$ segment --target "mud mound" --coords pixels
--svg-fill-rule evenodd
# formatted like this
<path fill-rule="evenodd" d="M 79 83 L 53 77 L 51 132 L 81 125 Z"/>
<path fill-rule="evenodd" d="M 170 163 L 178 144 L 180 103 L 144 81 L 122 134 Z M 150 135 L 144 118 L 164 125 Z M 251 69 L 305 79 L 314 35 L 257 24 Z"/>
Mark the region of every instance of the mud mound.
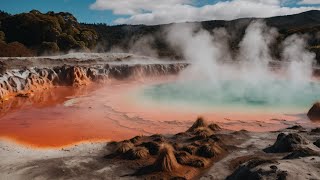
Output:
<path fill-rule="evenodd" d="M 188 132 L 193 132 L 197 129 L 201 127 L 207 127 L 207 124 L 205 120 L 201 117 L 199 117 L 194 123 L 187 131 Z"/>
<path fill-rule="evenodd" d="M 138 142 L 141 138 L 141 136 L 135 136 L 135 137 L 130 139 L 130 143 L 131 142 L 134 144 Z"/>
<path fill-rule="evenodd" d="M 304 131 L 306 129 L 304 128 L 300 125 L 295 125 L 291 127 L 289 127 L 286 129 L 295 130 Z"/>
<path fill-rule="evenodd" d="M 193 145 L 188 145 L 184 146 L 179 150 L 184 151 L 192 155 L 194 155 L 197 149 L 197 147 Z"/>
<path fill-rule="evenodd" d="M 277 162 L 272 160 L 260 159 L 254 159 L 242 165 L 237 169 L 229 176 L 225 179 L 230 180 L 241 180 L 248 179 L 252 180 L 269 179 L 274 179 L 281 180 L 286 179 L 287 175 L 288 174 L 284 171 L 278 170 L 277 166 L 271 164 L 276 164 Z M 260 168 L 265 165 L 269 165 L 269 168 Z"/>
<path fill-rule="evenodd" d="M 218 136 L 214 135 L 212 135 L 208 138 L 211 138 L 209 139 L 215 142 L 221 142 L 221 140 Z"/>
<path fill-rule="evenodd" d="M 263 150 L 268 153 L 278 153 L 291 152 L 300 148 L 302 148 L 302 146 L 308 144 L 308 140 L 296 133 L 292 133 L 287 135 L 283 133 L 280 133 L 277 137 L 277 139 L 275 143 L 271 146 Z"/>
<path fill-rule="evenodd" d="M 155 135 L 149 136 L 151 137 L 153 141 L 161 143 L 164 142 L 166 142 L 166 137 L 162 135 L 158 134 L 153 134 Z"/>
<path fill-rule="evenodd" d="M 319 156 L 320 154 L 317 152 L 309 148 L 303 148 L 295 150 L 293 152 L 283 158 L 284 159 L 296 159 L 302 157 L 317 156 Z"/>
<path fill-rule="evenodd" d="M 156 171 L 165 172 L 178 172 L 181 167 L 181 166 L 177 161 L 177 160 L 174 154 L 174 150 L 172 146 L 167 144 L 166 144 L 162 146 L 157 159 L 153 165 L 152 165 L 154 170 Z"/>
<path fill-rule="evenodd" d="M 208 166 L 208 162 L 204 159 L 193 156 L 190 154 L 184 151 L 180 152 L 177 152 L 175 155 L 177 160 L 179 164 L 190 166 L 198 168 L 202 168 L 206 166 L 207 164 Z"/>
<path fill-rule="evenodd" d="M 314 133 L 320 133 L 320 128 L 314 128 L 316 129 L 312 129 L 311 132 Z"/>
<path fill-rule="evenodd" d="M 114 158 L 115 161 L 123 159 L 132 160 L 127 164 L 136 163 L 141 166 L 132 174 L 129 176 L 137 176 L 148 179 L 148 178 L 159 179 L 183 178 L 190 179 L 198 177 L 204 169 L 209 167 L 212 163 L 216 161 L 226 153 L 225 146 L 217 135 L 215 135 L 212 129 L 217 130 L 221 128 L 213 124 L 210 129 L 207 124 L 202 118 L 198 118 L 191 128 L 186 132 L 171 136 L 169 135 L 165 136 L 158 134 L 152 135 L 150 136 L 136 137 L 123 141 L 118 145 L 115 146 L 119 148 L 112 154 L 106 156 L 110 159 Z M 139 159 L 143 159 L 143 161 L 138 161 Z"/>
<path fill-rule="evenodd" d="M 143 142 L 143 143 L 138 146 L 141 146 L 147 148 L 151 155 L 157 155 L 159 152 L 160 148 L 160 144 L 159 144 L 155 142 Z"/>
<path fill-rule="evenodd" d="M 206 144 L 199 147 L 196 152 L 197 155 L 202 157 L 209 158 L 215 157 L 218 156 L 218 155 L 223 153 L 223 150 L 218 144 L 214 143 L 212 144 Z"/>
<path fill-rule="evenodd" d="M 198 140 L 205 139 L 211 136 L 214 133 L 210 130 L 208 129 L 210 128 L 205 127 L 202 127 L 198 128 L 194 130 L 195 132 L 194 131 L 195 136 L 190 139 L 194 140 Z"/>
<path fill-rule="evenodd" d="M 222 129 L 221 127 L 214 123 L 213 123 L 208 126 L 212 131 L 218 131 Z"/>
<path fill-rule="evenodd" d="M 215 132 L 221 130 L 221 129 L 218 125 L 213 123 L 209 125 L 207 123 L 202 117 L 199 117 L 194 123 L 186 132 L 190 137 L 190 141 L 205 140 L 209 141 L 209 138 L 213 136 Z M 180 136 L 186 136 L 186 134 L 182 133 L 176 135 L 177 137 Z M 211 140 L 215 141 L 214 139 Z"/>
<path fill-rule="evenodd" d="M 125 142 L 121 143 L 117 150 L 117 153 L 122 154 L 123 154 L 134 148 L 134 144 L 133 144 L 130 142 Z"/>
<path fill-rule="evenodd" d="M 316 102 L 311 108 L 308 112 L 307 115 L 308 116 L 310 120 L 320 120 L 320 102 Z"/>
<path fill-rule="evenodd" d="M 132 160 L 141 159 L 145 158 L 149 156 L 149 152 L 148 149 L 147 149 L 143 147 L 135 147 L 135 148 L 128 150 L 125 155 L 126 158 Z"/>

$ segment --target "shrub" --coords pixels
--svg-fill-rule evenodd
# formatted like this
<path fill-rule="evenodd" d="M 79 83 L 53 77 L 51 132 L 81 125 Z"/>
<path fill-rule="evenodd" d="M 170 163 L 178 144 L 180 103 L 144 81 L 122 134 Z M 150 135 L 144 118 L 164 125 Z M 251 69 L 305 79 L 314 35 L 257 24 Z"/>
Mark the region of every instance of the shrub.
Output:
<path fill-rule="evenodd" d="M 17 41 L 29 47 L 34 48 L 40 48 L 39 50 L 41 53 L 43 46 L 43 42 L 53 42 L 57 43 L 60 50 L 64 51 L 68 51 L 72 49 L 81 49 L 94 48 L 95 45 L 98 38 L 97 33 L 93 30 L 89 28 L 81 26 L 73 15 L 69 13 L 55 13 L 51 11 L 45 14 L 41 13 L 41 11 L 33 10 L 28 13 L 24 13 L 13 15 L 4 14 L 0 16 L 0 20 L 1 30 L 5 33 L 6 37 L 6 42 L 8 43 Z M 1 40 L 1 33 L 0 35 L 0 42 Z"/>
<path fill-rule="evenodd" d="M 70 35 L 66 35 L 68 34 L 65 33 L 61 34 L 58 38 L 58 45 L 60 49 L 60 50 L 67 51 L 76 47 L 77 45 L 77 41 Z"/>
<path fill-rule="evenodd" d="M 57 44 L 58 43 L 52 42 L 43 42 L 40 47 L 39 49 L 39 53 L 42 54 L 53 54 L 58 53 L 60 49 L 59 48 Z"/>

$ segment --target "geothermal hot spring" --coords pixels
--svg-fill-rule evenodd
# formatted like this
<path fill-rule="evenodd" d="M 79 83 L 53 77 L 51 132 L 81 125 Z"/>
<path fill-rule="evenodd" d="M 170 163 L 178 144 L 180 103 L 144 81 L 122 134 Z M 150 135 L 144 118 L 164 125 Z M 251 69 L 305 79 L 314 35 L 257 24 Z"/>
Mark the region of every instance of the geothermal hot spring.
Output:
<path fill-rule="evenodd" d="M 199 29 L 195 32 L 194 27 L 173 27 L 168 30 L 168 40 L 172 45 L 180 48 L 190 65 L 176 76 L 142 77 L 134 77 L 124 80 L 109 80 L 104 83 L 90 85 L 78 88 L 66 87 L 58 87 L 38 92 L 28 98 L 14 98 L 7 100 L 1 110 L 0 127 L 0 137 L 28 145 L 40 147 L 59 147 L 86 141 L 122 140 L 138 135 L 149 135 L 158 133 L 173 134 L 186 130 L 199 115 L 205 117 L 208 121 L 212 121 L 227 129 L 236 130 L 265 131 L 276 130 L 297 124 L 311 127 L 320 125 L 307 119 L 306 113 L 315 101 L 320 100 L 320 81 L 313 75 L 315 56 L 305 48 L 305 38 L 294 35 L 285 39 L 281 47 L 281 61 L 275 60 L 270 53 L 269 46 L 277 36 L 275 29 L 267 28 L 261 21 L 249 25 L 245 35 L 239 45 L 239 52 L 232 56 L 225 40 L 227 35 L 223 29 L 214 30 L 213 35 L 206 31 Z"/>

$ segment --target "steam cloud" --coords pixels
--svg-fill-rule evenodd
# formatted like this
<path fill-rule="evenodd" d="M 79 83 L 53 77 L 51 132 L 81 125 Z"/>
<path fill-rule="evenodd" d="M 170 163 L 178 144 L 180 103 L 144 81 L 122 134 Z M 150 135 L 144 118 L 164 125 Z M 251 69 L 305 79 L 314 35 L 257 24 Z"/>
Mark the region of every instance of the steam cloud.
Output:
<path fill-rule="evenodd" d="M 239 50 L 235 53 L 230 50 L 229 35 L 224 28 L 214 29 L 211 33 L 194 24 L 179 24 L 170 26 L 166 31 L 167 35 L 167 40 L 173 48 L 181 50 L 185 58 L 191 65 L 181 73 L 180 79 L 177 83 L 181 83 L 182 88 L 171 91 L 166 90 L 167 93 L 178 92 L 174 97 L 182 97 L 183 100 L 194 100 L 206 94 L 207 101 L 219 103 L 228 103 L 251 104 L 275 105 L 277 104 L 294 105 L 298 102 L 307 104 L 312 102 L 316 98 L 313 93 L 320 90 L 319 88 L 312 85 L 312 67 L 315 61 L 315 54 L 310 52 L 306 48 L 307 36 L 293 35 L 287 38 L 282 42 L 281 55 L 280 59 L 274 58 L 270 48 L 279 35 L 276 29 L 268 27 L 263 21 L 253 21 L 247 28 L 244 36 L 239 45 Z M 184 84 L 183 83 L 191 81 L 192 91 Z M 276 68 L 272 68 L 271 64 L 277 64 Z"/>
<path fill-rule="evenodd" d="M 315 61 L 315 54 L 307 50 L 306 45 L 307 36 L 292 35 L 285 39 L 282 45 L 281 61 L 278 61 L 272 57 L 270 47 L 275 41 L 279 34 L 275 28 L 270 28 L 262 21 L 253 21 L 247 28 L 244 36 L 239 45 L 239 50 L 233 58 L 231 55 L 232 53 L 229 47 L 228 40 L 230 36 L 224 28 L 214 29 L 212 34 L 198 26 L 192 25 L 184 25 L 180 24 L 171 26 L 167 31 L 167 40 L 173 48 L 181 49 L 185 57 L 192 65 L 187 71 L 194 77 L 208 78 L 216 81 L 219 80 L 218 76 L 225 78 L 234 77 L 235 72 L 237 77 L 245 81 L 253 75 L 260 80 L 260 78 L 270 78 L 270 74 L 275 74 L 274 70 L 270 70 L 270 63 L 275 62 L 283 62 L 282 71 L 289 80 L 296 81 L 306 81 L 311 80 L 312 74 L 312 66 Z M 252 81 L 253 79 L 247 80 Z"/>

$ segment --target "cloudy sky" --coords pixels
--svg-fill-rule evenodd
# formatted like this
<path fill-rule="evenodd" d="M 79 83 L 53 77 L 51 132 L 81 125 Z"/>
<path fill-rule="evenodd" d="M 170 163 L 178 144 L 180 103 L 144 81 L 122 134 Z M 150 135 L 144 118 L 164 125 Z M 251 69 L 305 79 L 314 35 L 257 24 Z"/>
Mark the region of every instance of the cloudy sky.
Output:
<path fill-rule="evenodd" d="M 43 12 L 52 11 L 67 11 L 73 13 L 81 22 L 96 23 L 119 24 L 159 24 L 175 22 L 195 21 L 206 20 L 228 20 L 246 17 L 268 17 L 272 16 L 294 14 L 309 10 L 320 10 L 320 0 L 0 0 L 0 10 L 6 11 L 12 14 L 29 11 L 33 9 L 37 9 Z"/>

